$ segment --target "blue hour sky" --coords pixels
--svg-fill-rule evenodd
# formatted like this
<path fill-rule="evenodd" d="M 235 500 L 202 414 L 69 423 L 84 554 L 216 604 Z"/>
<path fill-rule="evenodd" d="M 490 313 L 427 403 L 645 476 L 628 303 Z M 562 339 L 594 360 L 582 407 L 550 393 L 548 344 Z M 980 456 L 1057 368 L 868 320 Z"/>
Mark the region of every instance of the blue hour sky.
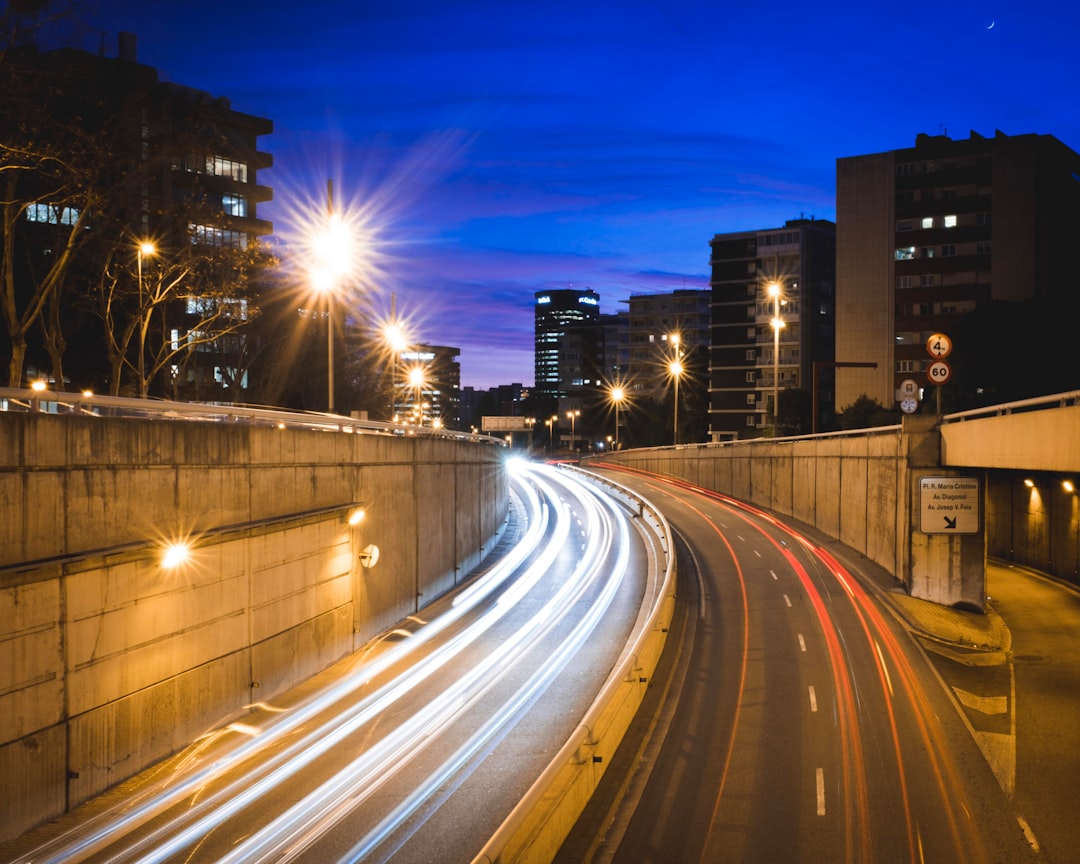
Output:
<path fill-rule="evenodd" d="M 90 22 L 108 33 L 136 32 L 139 61 L 157 68 L 164 79 L 229 97 L 235 109 L 274 120 L 275 132 L 260 140 L 275 162 L 259 181 L 274 188 L 275 201 L 259 208 L 286 242 L 297 212 L 326 197 L 326 178 L 333 178 L 337 199 L 363 212 L 377 228 L 362 290 L 385 315 L 393 293 L 417 340 L 461 347 L 462 384 L 480 387 L 533 379 L 533 292 L 572 285 L 597 290 L 604 313 L 617 311 L 631 294 L 708 287 L 709 240 L 715 233 L 773 227 L 800 216 L 834 219 L 835 159 L 912 146 L 917 134 L 1047 133 L 1080 150 L 1080 4 L 1045 1 L 751 2 L 663 0 L 498 2 L 483 0 L 358 0 L 354 2 L 150 3 L 145 0 L 99 0 Z"/>

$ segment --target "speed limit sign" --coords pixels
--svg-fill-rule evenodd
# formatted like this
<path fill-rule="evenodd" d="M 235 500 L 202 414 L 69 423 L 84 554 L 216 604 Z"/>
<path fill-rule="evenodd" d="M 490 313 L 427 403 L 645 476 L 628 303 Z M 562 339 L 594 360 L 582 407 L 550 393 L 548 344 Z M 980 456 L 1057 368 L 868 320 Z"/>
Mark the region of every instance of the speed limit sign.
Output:
<path fill-rule="evenodd" d="M 943 385 L 951 378 L 951 367 L 945 360 L 939 360 L 930 364 L 927 370 L 927 375 L 930 382 L 936 385 Z"/>

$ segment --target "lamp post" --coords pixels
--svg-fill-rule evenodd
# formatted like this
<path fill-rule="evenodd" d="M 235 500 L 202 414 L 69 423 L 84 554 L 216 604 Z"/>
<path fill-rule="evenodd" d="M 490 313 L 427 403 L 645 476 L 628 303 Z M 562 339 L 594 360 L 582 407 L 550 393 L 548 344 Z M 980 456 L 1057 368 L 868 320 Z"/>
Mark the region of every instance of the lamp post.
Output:
<path fill-rule="evenodd" d="M 139 394 L 140 398 L 147 398 L 147 384 L 145 374 L 144 358 L 146 333 L 148 328 L 148 322 L 143 310 L 144 296 L 143 265 L 143 257 L 153 257 L 156 253 L 156 248 L 153 242 L 143 241 L 137 245 L 137 259 L 139 306 L 139 347 L 138 360 Z"/>
<path fill-rule="evenodd" d="M 674 381 L 673 438 L 673 445 L 677 446 L 678 440 L 677 429 L 678 431 L 678 393 L 679 379 L 684 370 L 683 363 L 677 358 L 670 361 L 668 368 L 670 374 Z"/>
<path fill-rule="evenodd" d="M 312 250 L 316 259 L 311 272 L 311 279 L 315 288 L 326 294 L 327 322 L 328 394 L 328 412 L 334 412 L 334 363 L 333 334 L 334 328 L 333 295 L 339 286 L 339 281 L 352 269 L 353 243 L 349 226 L 334 209 L 332 180 L 327 180 L 327 221 L 324 230 L 315 237 Z"/>
<path fill-rule="evenodd" d="M 575 420 L 581 413 L 579 409 L 567 410 L 567 417 L 571 422 L 571 435 L 570 442 L 572 451 L 576 451 Z"/>
<path fill-rule="evenodd" d="M 768 294 L 773 300 L 773 317 L 770 324 L 773 330 L 774 339 L 773 364 L 773 438 L 778 436 L 779 345 L 780 331 L 785 325 L 780 315 L 781 295 L 781 287 L 778 283 L 774 282 L 769 284 L 767 288 Z"/>
<path fill-rule="evenodd" d="M 392 320 L 383 327 L 383 336 L 392 354 L 391 383 L 391 400 L 390 410 L 391 415 L 397 414 L 397 399 L 396 395 L 399 375 L 399 361 L 402 353 L 408 345 L 407 339 L 401 326 L 396 320 Z"/>
<path fill-rule="evenodd" d="M 416 389 L 416 395 L 414 405 L 414 409 L 418 414 L 418 421 L 417 425 L 423 426 L 423 417 L 422 392 L 425 381 L 424 368 L 418 365 L 411 368 L 409 372 L 408 378 L 410 386 Z"/>
<path fill-rule="evenodd" d="M 623 387 L 619 386 L 615 386 L 610 391 L 610 397 L 615 407 L 615 425 L 614 446 L 617 451 L 619 448 L 619 418 L 620 406 L 625 397 L 625 391 Z"/>

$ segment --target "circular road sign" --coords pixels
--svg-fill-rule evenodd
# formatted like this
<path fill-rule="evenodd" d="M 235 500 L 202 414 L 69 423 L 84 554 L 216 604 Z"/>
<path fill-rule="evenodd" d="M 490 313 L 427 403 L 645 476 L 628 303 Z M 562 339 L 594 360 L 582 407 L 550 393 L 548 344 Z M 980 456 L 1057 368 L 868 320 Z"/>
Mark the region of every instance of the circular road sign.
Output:
<path fill-rule="evenodd" d="M 900 388 L 900 392 L 903 397 L 913 397 L 917 396 L 919 389 L 917 381 L 913 379 L 904 379 L 901 383 Z"/>
<path fill-rule="evenodd" d="M 949 364 L 943 360 L 939 360 L 930 364 L 927 370 L 927 375 L 930 382 L 936 385 L 943 385 L 951 378 L 951 368 Z"/>
<path fill-rule="evenodd" d="M 901 401 L 900 405 L 902 412 L 906 414 L 912 414 L 918 409 L 918 401 L 912 397 L 906 397 Z"/>
<path fill-rule="evenodd" d="M 947 335 L 940 333 L 934 333 L 928 340 L 926 346 L 928 352 L 930 356 L 943 361 L 951 353 L 952 347 L 951 339 Z M 935 383 L 944 383 L 942 380 Z"/>

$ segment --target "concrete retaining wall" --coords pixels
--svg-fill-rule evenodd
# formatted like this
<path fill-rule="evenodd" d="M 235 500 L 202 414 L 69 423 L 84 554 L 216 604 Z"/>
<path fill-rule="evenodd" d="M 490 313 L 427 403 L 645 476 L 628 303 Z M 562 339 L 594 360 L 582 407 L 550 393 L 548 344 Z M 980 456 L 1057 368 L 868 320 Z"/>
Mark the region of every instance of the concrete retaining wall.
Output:
<path fill-rule="evenodd" d="M 325 668 L 373 635 L 448 590 L 491 550 L 505 523 L 509 497 L 500 448 L 478 442 L 209 424 L 2 413 L 0 419 L 0 773 L 8 782 L 0 825 L 2 840 L 85 800 L 186 745 L 201 734 Z M 194 541 L 190 561 L 172 570 L 161 566 L 161 542 L 183 537 Z M 362 567 L 361 551 L 377 545 L 378 562 Z M 350 526 L 348 516 L 362 507 L 364 521 Z"/>
<path fill-rule="evenodd" d="M 939 442 L 933 418 L 909 417 L 903 426 L 848 434 L 772 440 L 768 439 L 618 452 L 598 457 L 598 461 L 622 464 L 635 469 L 675 477 L 808 524 L 862 554 L 894 575 L 912 595 L 939 603 L 983 609 L 985 601 L 985 534 L 965 535 L 922 534 L 918 531 L 919 479 L 926 475 L 946 476 L 963 473 L 939 467 Z"/>

